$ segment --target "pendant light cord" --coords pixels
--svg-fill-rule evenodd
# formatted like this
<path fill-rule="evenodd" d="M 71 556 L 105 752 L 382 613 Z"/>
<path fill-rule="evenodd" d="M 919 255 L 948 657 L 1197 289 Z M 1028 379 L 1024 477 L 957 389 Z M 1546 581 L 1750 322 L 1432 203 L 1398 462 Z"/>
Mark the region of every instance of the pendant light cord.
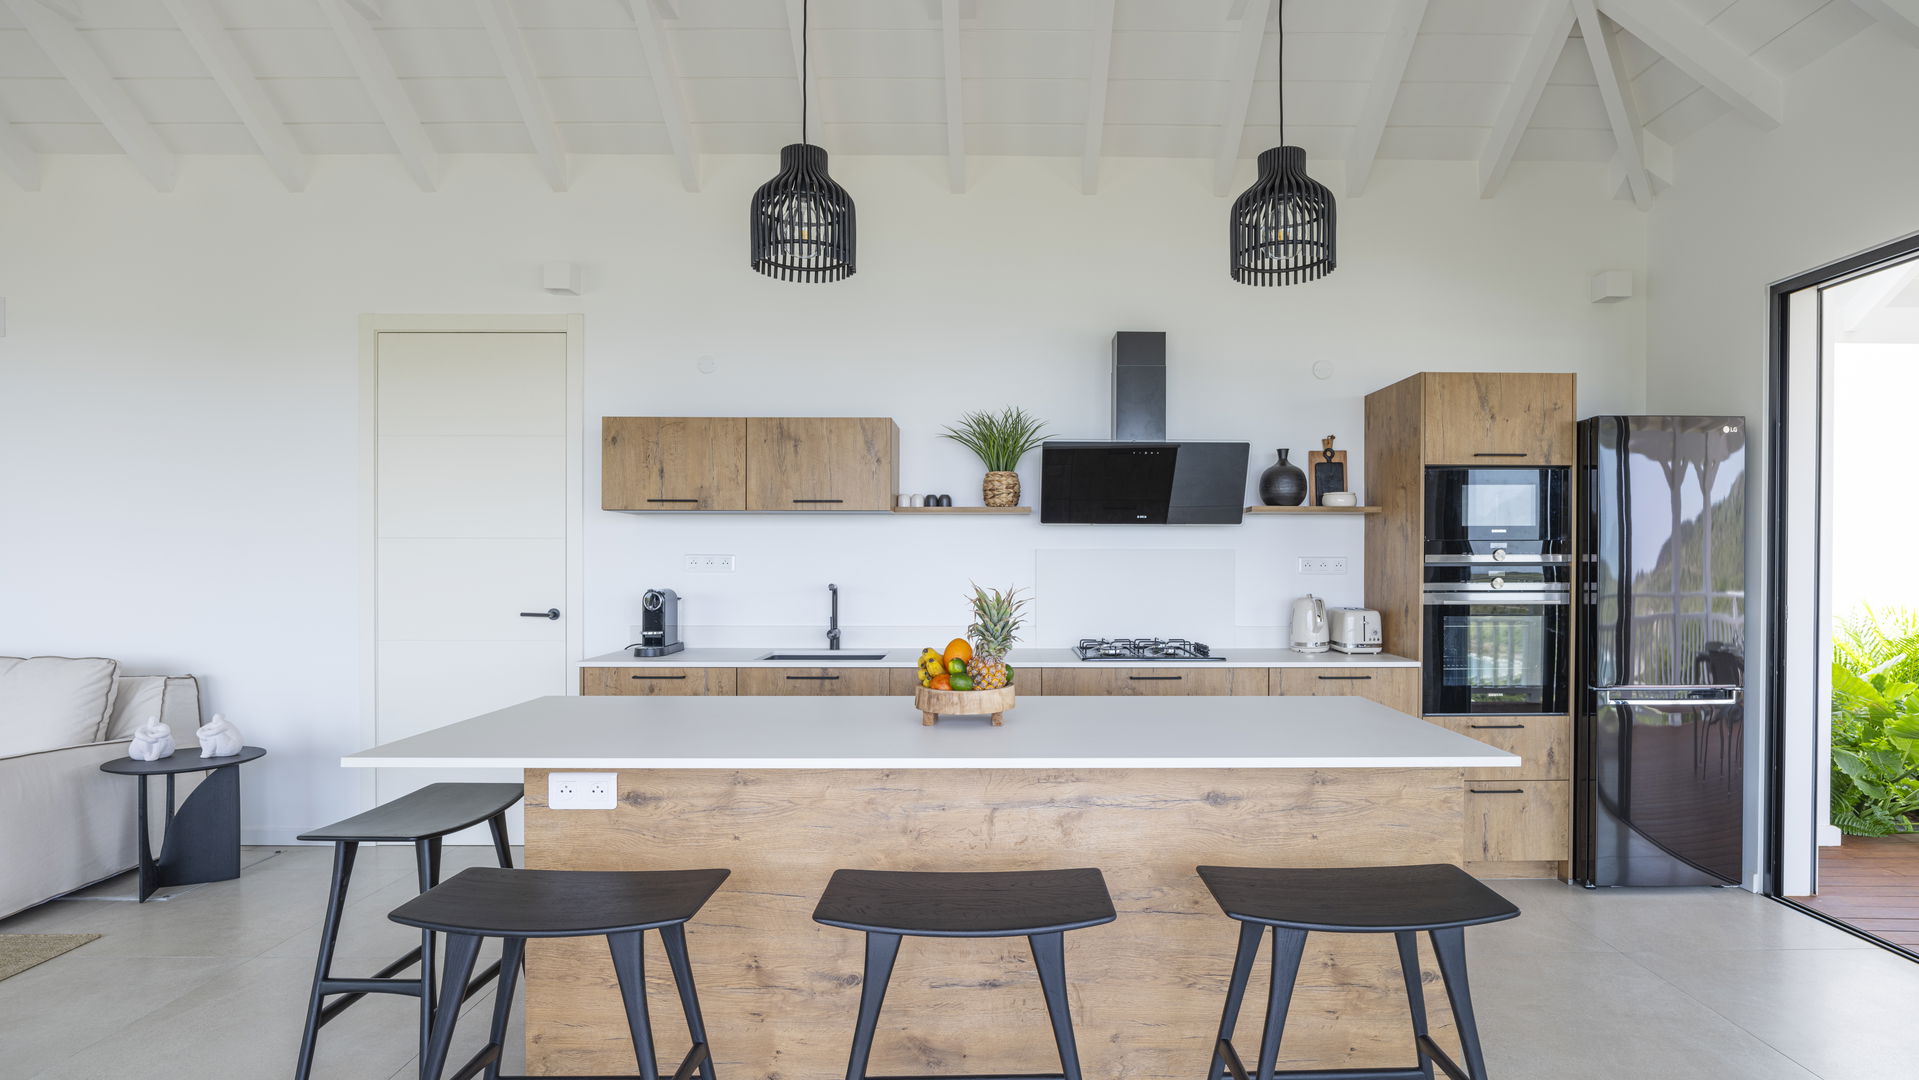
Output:
<path fill-rule="evenodd" d="M 810 0 L 803 0 L 802 27 L 802 62 L 801 66 L 802 100 L 802 144 L 807 144 L 808 96 L 808 79 L 810 40 Z"/>
<path fill-rule="evenodd" d="M 1277 70 L 1277 93 L 1279 109 L 1280 143 L 1282 147 L 1286 145 L 1284 95 L 1284 0 L 1278 0 L 1276 14 L 1278 33 L 1276 64 Z"/>

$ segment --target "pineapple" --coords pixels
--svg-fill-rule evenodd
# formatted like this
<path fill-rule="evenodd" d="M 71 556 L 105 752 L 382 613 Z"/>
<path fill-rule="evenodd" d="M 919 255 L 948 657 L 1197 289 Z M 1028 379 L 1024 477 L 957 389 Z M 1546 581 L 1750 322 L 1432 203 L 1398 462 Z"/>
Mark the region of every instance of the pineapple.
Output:
<path fill-rule="evenodd" d="M 999 689 L 1008 685 L 1012 676 L 1003 658 L 1017 639 L 1017 632 L 1023 621 L 1019 612 L 1027 601 L 1017 598 L 1017 587 L 1002 591 L 981 589 L 976 583 L 971 601 L 974 620 L 966 632 L 973 645 L 974 656 L 967 664 L 967 671 L 977 690 Z"/>

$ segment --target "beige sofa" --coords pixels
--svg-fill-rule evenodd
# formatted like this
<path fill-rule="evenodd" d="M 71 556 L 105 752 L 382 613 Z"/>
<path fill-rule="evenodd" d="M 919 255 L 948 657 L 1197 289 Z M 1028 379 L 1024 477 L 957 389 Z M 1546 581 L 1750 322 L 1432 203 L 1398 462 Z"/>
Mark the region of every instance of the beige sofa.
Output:
<path fill-rule="evenodd" d="M 0 918 L 125 871 L 138 863 L 134 784 L 131 778 L 100 772 L 100 764 L 125 755 L 132 731 L 150 716 L 159 716 L 172 729 L 178 747 L 195 747 L 195 730 L 201 723 L 198 682 L 191 676 L 121 676 L 116 661 L 100 658 L 0 657 Z M 153 785 L 155 844 L 164 801 L 164 785 Z M 197 776 L 182 776 L 177 794 L 180 799 L 197 784 Z"/>

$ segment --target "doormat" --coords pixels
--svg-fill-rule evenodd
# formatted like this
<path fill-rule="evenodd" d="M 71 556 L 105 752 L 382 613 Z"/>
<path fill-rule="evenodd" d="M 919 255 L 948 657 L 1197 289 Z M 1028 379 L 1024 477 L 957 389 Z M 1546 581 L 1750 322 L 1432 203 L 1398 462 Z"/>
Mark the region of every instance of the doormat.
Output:
<path fill-rule="evenodd" d="M 102 936 L 101 934 L 0 934 L 0 980 L 6 979 L 77 948 Z"/>

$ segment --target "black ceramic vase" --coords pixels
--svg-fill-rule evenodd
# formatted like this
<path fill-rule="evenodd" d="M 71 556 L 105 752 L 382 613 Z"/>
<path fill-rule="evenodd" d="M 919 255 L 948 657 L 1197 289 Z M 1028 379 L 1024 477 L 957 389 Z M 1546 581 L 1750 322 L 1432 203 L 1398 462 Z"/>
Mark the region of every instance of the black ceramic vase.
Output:
<path fill-rule="evenodd" d="M 1258 491 L 1263 504 L 1271 506 L 1299 506 L 1305 501 L 1307 490 L 1307 480 L 1304 471 L 1288 461 L 1289 449 L 1279 449 L 1277 462 L 1262 472 L 1259 481 Z"/>

